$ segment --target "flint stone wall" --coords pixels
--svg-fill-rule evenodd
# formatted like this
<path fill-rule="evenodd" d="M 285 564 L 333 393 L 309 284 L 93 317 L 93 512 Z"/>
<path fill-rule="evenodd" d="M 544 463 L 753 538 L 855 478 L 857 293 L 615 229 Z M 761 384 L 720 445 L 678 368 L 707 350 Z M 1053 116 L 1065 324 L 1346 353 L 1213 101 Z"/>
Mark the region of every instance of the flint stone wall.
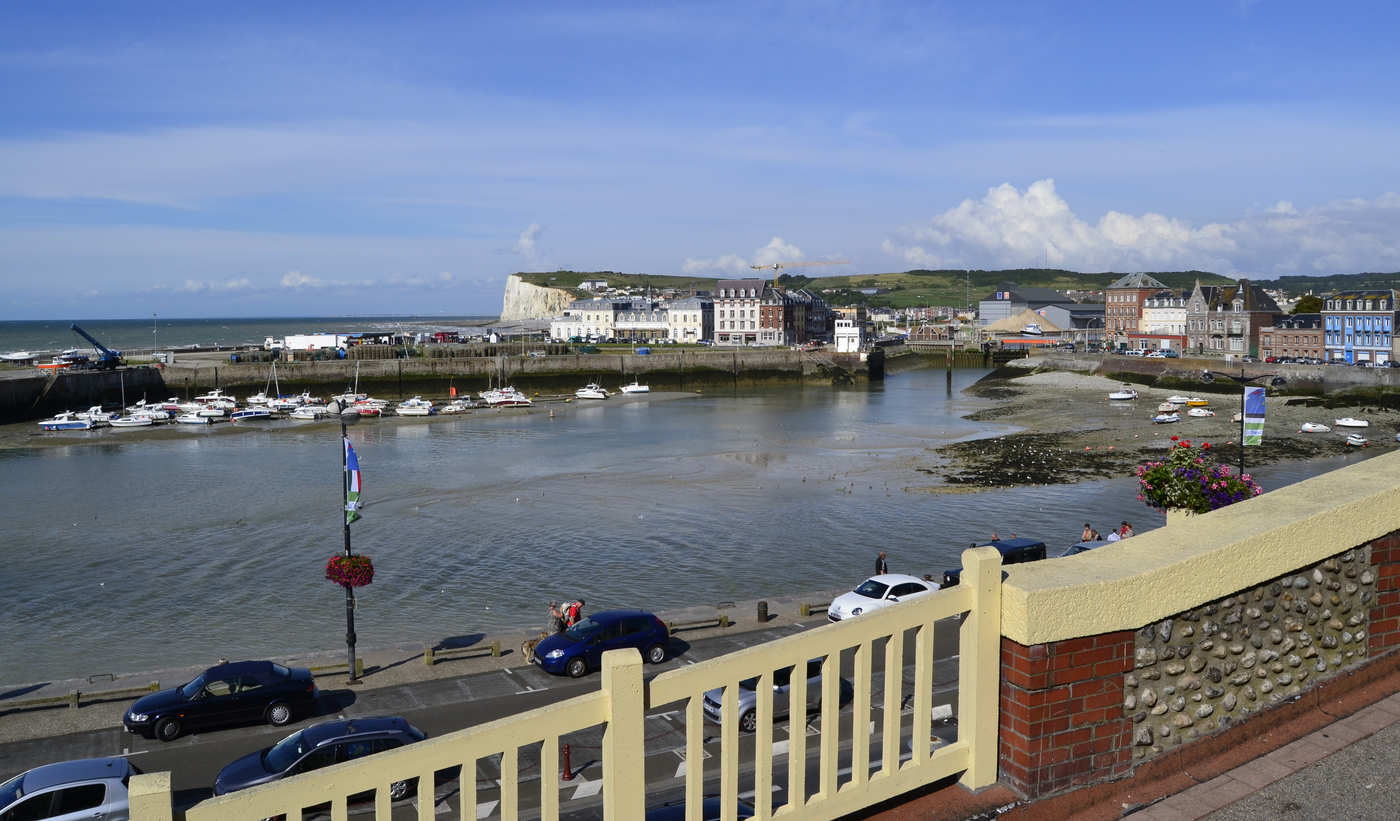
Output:
<path fill-rule="evenodd" d="M 1133 725 L 1133 759 L 1146 760 L 1195 739 L 1226 728 L 1275 703 L 1284 701 L 1364 660 L 1367 653 L 1370 610 L 1376 599 L 1376 571 L 1372 566 L 1370 544 L 1340 554 L 1305 569 L 1138 629 L 1134 649 L 1134 668 L 1124 679 L 1124 708 Z"/>

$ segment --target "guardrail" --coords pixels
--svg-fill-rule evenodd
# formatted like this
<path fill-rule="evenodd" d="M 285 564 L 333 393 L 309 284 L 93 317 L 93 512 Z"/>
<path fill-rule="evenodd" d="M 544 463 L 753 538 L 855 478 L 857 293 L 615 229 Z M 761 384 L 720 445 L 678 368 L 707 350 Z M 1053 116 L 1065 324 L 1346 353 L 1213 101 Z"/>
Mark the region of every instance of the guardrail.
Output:
<path fill-rule="evenodd" d="M 629 821 L 644 817 L 646 745 L 644 723 L 647 709 L 684 700 L 687 819 L 700 820 L 706 762 L 703 693 L 723 688 L 719 762 L 721 798 L 731 809 L 737 800 L 740 749 L 736 691 L 741 680 L 758 676 L 754 753 L 756 819 L 773 818 L 774 759 L 787 755 L 787 803 L 776 814 L 805 819 L 831 819 L 962 772 L 961 783 L 976 790 L 996 780 L 1000 641 L 1000 554 L 991 547 L 963 553 L 963 584 L 950 590 L 658 675 L 648 686 L 643 680 L 641 655 L 633 648 L 604 653 L 600 690 L 398 749 L 200 802 L 184 812 L 186 821 L 253 821 L 273 816 L 301 817 L 304 808 L 329 804 L 331 819 L 346 819 L 349 797 L 372 792 L 376 818 L 391 818 L 390 785 L 412 778 L 425 785 L 459 767 L 457 794 L 462 818 L 474 817 L 477 806 L 477 771 L 482 759 L 499 758 L 499 817 L 513 820 L 522 814 L 522 787 L 538 791 L 538 818 L 557 821 L 560 802 L 560 742 L 567 734 L 602 725 L 602 817 Z M 775 672 L 790 666 L 805 670 L 810 659 L 820 659 L 823 673 L 818 791 L 810 795 L 806 785 L 807 739 L 804 731 L 792 732 L 785 749 L 774 749 L 772 684 Z M 964 614 L 959 633 L 958 737 L 954 743 L 931 751 L 935 622 Z M 132 817 L 148 821 L 173 821 L 168 773 L 133 776 L 130 792 Z M 843 650 L 854 650 L 854 716 L 850 726 L 850 777 L 837 784 L 841 723 L 838 667 Z M 900 672 L 885 677 L 880 761 L 871 772 L 873 656 L 882 643 L 885 669 Z M 901 729 L 904 700 L 904 644 L 908 633 L 914 634 L 912 735 L 906 743 Z M 794 674 L 790 693 L 793 704 L 806 703 L 806 677 Z M 418 801 L 417 818 L 435 818 L 435 801 Z M 521 752 L 528 766 L 543 777 L 521 782 Z M 905 744 L 913 750 L 909 762 L 899 761 Z"/>
<path fill-rule="evenodd" d="M 71 709 L 78 709 L 84 701 L 91 703 L 101 702 L 136 697 L 157 691 L 159 687 L 158 681 L 153 681 L 145 686 L 86 692 L 74 689 L 63 695 L 10 701 L 0 701 L 0 713 L 65 706 Z"/>
<path fill-rule="evenodd" d="M 799 605 L 799 615 L 804 618 L 810 616 L 815 612 L 824 612 L 830 607 L 831 601 L 819 603 L 803 603 Z"/>
<path fill-rule="evenodd" d="M 679 622 L 670 620 L 666 623 L 669 633 L 673 635 L 680 631 L 686 630 L 705 629 L 714 627 L 725 628 L 730 626 L 731 622 L 727 614 L 722 614 L 715 617 L 704 619 Z"/>
<path fill-rule="evenodd" d="M 473 647 L 453 648 L 425 647 L 424 654 L 424 661 L 426 666 L 431 667 L 440 661 L 454 660 L 481 657 L 500 657 L 501 651 L 499 640 L 495 640 L 488 645 Z"/>
<path fill-rule="evenodd" d="M 308 667 L 314 677 L 316 677 L 347 672 L 350 665 L 346 662 L 337 663 Z M 355 678 L 363 678 L 364 674 L 364 659 L 358 656 L 355 660 Z"/>

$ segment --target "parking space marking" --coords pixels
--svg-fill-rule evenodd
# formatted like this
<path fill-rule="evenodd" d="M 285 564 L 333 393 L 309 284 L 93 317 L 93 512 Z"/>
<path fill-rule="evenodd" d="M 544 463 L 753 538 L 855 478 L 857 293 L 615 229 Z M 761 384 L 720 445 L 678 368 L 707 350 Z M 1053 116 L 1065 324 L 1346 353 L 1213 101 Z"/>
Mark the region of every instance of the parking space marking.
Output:
<path fill-rule="evenodd" d="M 499 802 L 498 800 L 489 800 L 491 801 L 481 802 L 476 805 L 476 819 L 483 819 L 491 815 L 494 811 Z"/>
<path fill-rule="evenodd" d="M 603 785 L 602 778 L 592 781 L 584 780 L 582 775 L 576 775 L 575 780 L 581 782 L 569 800 L 577 800 L 594 796 L 600 792 Z"/>

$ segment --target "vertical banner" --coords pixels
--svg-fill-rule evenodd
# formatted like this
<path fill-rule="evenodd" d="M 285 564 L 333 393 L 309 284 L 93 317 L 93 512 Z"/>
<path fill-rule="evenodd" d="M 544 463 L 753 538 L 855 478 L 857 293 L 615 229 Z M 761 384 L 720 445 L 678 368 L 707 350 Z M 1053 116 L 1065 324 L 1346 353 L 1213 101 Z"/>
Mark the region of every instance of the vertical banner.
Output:
<path fill-rule="evenodd" d="M 1265 387 L 1244 387 L 1244 402 L 1243 423 L 1244 427 L 1243 444 L 1247 446 L 1259 446 L 1262 442 L 1262 437 L 1265 420 Z"/>

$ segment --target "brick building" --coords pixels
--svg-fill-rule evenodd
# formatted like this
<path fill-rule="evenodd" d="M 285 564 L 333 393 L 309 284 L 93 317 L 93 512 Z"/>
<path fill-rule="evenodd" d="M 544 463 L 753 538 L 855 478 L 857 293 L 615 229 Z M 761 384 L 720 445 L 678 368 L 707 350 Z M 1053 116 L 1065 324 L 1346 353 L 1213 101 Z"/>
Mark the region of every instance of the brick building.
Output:
<path fill-rule="evenodd" d="M 1143 306 L 1148 299 L 1168 287 L 1146 273 L 1135 273 L 1124 276 L 1110 284 L 1105 290 L 1105 333 L 1115 343 L 1127 341 L 1127 335 L 1140 332 Z"/>
<path fill-rule="evenodd" d="M 1260 329 L 1260 356 L 1266 358 L 1325 358 L 1325 351 L 1322 313 L 1304 313 L 1283 317 L 1276 321 L 1273 326 Z"/>

